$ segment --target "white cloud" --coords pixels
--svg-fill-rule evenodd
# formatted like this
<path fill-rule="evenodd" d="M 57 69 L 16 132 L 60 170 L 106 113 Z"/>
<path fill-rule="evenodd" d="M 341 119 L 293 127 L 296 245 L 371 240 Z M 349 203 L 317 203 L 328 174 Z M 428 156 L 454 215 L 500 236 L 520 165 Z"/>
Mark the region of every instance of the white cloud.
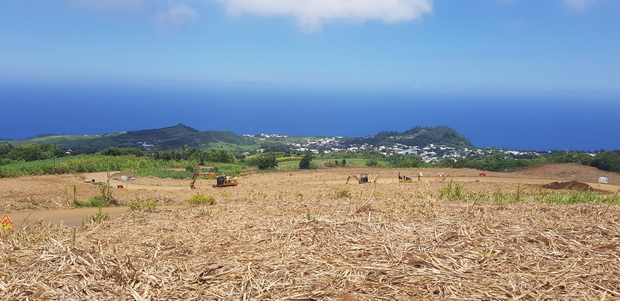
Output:
<path fill-rule="evenodd" d="M 405 22 L 420 18 L 424 14 L 432 12 L 433 0 L 216 0 L 225 4 L 229 12 L 235 14 L 247 13 L 265 16 L 287 16 L 295 18 L 299 26 L 306 31 L 312 31 L 320 28 L 326 22 L 337 20 L 346 20 L 356 22 L 364 22 L 370 20 L 378 20 L 386 23 Z"/>
<path fill-rule="evenodd" d="M 182 4 L 178 4 L 168 8 L 168 9 L 157 14 L 157 20 L 160 25 L 168 29 L 181 27 L 186 25 L 186 24 L 199 18 L 198 12 L 192 8 L 186 5 Z"/>
<path fill-rule="evenodd" d="M 564 4 L 565 5 L 572 10 L 577 11 L 583 11 L 585 10 L 597 0 L 562 0 Z"/>

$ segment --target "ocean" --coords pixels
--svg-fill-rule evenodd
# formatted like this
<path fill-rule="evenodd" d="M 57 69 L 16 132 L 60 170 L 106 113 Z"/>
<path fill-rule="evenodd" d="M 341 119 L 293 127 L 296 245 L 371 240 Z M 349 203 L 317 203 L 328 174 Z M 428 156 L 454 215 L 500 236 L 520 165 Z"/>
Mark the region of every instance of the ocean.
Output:
<path fill-rule="evenodd" d="M 578 93 L 525 93 L 453 91 L 449 93 L 429 91 L 394 91 L 387 89 L 346 89 L 330 87 L 313 88 L 223 84 L 193 85 L 171 83 L 126 85 L 2 83 L 0 87 L 0 139 L 22 139 L 44 134 L 88 135 L 167 127 L 181 123 L 199 130 L 228 130 L 238 134 L 252 134 L 269 133 L 296 136 L 362 136 L 373 135 L 381 131 L 404 131 L 416 126 L 450 126 L 464 135 L 477 147 L 499 147 L 523 150 L 620 150 L 620 100 L 617 95 Z"/>

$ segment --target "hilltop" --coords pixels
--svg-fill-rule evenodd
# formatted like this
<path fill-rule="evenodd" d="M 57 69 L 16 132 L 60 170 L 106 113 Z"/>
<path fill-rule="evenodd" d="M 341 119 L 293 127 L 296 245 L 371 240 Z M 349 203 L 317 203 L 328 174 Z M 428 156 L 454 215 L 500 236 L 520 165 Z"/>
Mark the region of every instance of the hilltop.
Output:
<path fill-rule="evenodd" d="M 423 147 L 431 144 L 448 146 L 458 148 L 473 148 L 472 143 L 460 133 L 453 129 L 447 126 L 439 126 L 435 127 L 415 127 L 403 132 L 389 131 L 381 132 L 376 135 L 358 138 L 350 138 L 344 140 L 344 144 L 356 145 L 371 144 L 369 145 L 384 146 L 399 144 L 410 146 L 418 146 Z"/>

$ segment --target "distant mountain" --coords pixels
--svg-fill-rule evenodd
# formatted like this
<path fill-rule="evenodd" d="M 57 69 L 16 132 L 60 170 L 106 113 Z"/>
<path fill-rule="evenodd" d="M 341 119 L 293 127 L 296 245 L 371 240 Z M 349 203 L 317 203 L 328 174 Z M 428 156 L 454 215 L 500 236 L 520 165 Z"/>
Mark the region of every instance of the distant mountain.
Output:
<path fill-rule="evenodd" d="M 51 135 L 39 136 L 32 139 L 7 141 L 13 145 L 20 145 L 34 143 L 49 143 L 54 144 L 64 149 L 77 149 L 97 151 L 110 147 L 133 148 L 137 148 L 157 150 L 168 150 L 177 149 L 184 145 L 193 148 L 204 149 L 219 143 L 239 145 L 249 144 L 247 140 L 240 136 L 228 131 L 206 131 L 202 132 L 185 125 L 180 124 L 175 126 L 158 129 L 131 131 L 119 133 L 102 135 L 83 136 L 75 135 L 70 136 L 64 135 Z"/>
<path fill-rule="evenodd" d="M 124 132 L 104 135 L 40 135 L 31 139 L 22 140 L 0 141 L 0 143 L 9 143 L 14 146 L 29 144 L 42 144 L 47 143 L 54 144 L 64 149 L 70 149 L 89 152 L 102 150 L 109 147 L 134 148 L 141 148 L 147 150 L 175 150 L 185 145 L 191 148 L 202 149 L 224 144 L 239 146 L 257 144 L 259 140 L 243 137 L 228 131 L 200 131 L 185 125 L 181 124 L 164 128 Z M 401 133 L 393 131 L 381 132 L 373 136 L 354 138 L 343 138 L 341 144 L 356 145 L 371 144 L 375 146 L 401 144 L 411 146 L 425 146 L 430 144 L 450 146 L 460 148 L 466 147 L 473 148 L 471 142 L 455 130 L 446 126 L 436 127 L 416 127 Z M 287 143 L 285 140 L 276 143 Z"/>
<path fill-rule="evenodd" d="M 386 145 L 393 145 L 397 143 L 409 146 L 425 146 L 430 144 L 450 146 L 457 148 L 473 148 L 472 143 L 460 133 L 453 129 L 447 126 L 438 126 L 436 127 L 415 127 L 402 133 L 394 131 L 389 131 L 381 132 L 373 136 L 362 137 L 358 138 L 348 138 L 344 139 L 343 143 L 353 145 L 358 145 L 369 144 L 377 146 Z"/>
<path fill-rule="evenodd" d="M 221 142 L 236 144 L 242 144 L 245 142 L 243 138 L 231 132 L 207 131 L 202 132 L 182 124 L 174 126 L 158 129 L 131 131 L 123 133 L 103 136 L 88 143 L 88 148 L 103 149 L 110 146 L 121 147 L 139 147 L 147 149 L 153 149 L 164 150 L 177 149 L 184 145 L 194 148 L 207 148 L 211 144 Z"/>

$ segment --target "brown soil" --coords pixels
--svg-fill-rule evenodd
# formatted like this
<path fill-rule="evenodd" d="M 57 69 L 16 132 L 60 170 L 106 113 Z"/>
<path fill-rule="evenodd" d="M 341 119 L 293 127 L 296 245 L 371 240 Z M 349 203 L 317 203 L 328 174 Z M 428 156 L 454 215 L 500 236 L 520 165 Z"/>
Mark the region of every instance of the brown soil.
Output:
<path fill-rule="evenodd" d="M 591 191 L 594 189 L 589 185 L 581 182 L 575 181 L 571 181 L 569 182 L 553 182 L 548 184 L 542 185 L 543 188 L 552 189 L 564 189 L 582 191 Z"/>

